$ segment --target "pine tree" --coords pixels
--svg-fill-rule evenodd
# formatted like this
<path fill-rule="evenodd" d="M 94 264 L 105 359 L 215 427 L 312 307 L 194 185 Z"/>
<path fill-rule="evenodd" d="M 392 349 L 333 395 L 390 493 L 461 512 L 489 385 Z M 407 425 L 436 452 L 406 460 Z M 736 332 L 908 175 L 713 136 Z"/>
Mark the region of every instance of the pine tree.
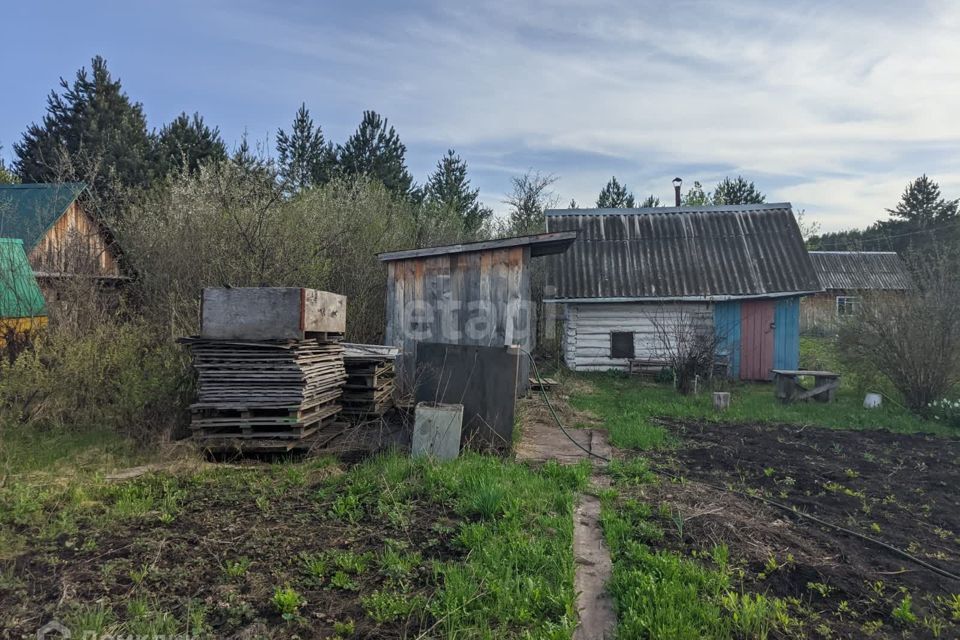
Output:
<path fill-rule="evenodd" d="M 142 107 L 139 103 L 133 103 L 123 91 L 120 80 L 113 80 L 103 57 L 98 56 L 92 59 L 90 74 L 85 67 L 80 69 L 72 83 L 60 78 L 61 92 L 52 91 L 47 100 L 46 113 L 41 124 L 32 124 L 14 146 L 16 158 L 15 171 L 24 182 L 38 182 L 64 180 L 83 180 L 90 183 L 95 192 L 108 192 L 117 183 L 125 187 L 141 187 L 146 185 L 150 176 L 149 159 L 151 144 Z"/>
<path fill-rule="evenodd" d="M 960 200 L 947 200 L 942 197 L 939 185 L 924 174 L 907 185 L 900 201 L 894 209 L 886 209 L 895 220 L 914 223 L 920 228 L 925 228 L 931 225 L 958 219 L 960 215 Z"/>
<path fill-rule="evenodd" d="M 324 183 L 329 179 L 332 166 L 332 145 L 326 144 L 320 127 L 315 125 L 304 102 L 297 112 L 289 133 L 278 129 L 276 146 L 278 154 L 279 174 L 288 193 L 296 193 L 306 188 Z"/>
<path fill-rule="evenodd" d="M 337 148 L 337 161 L 338 169 L 348 175 L 367 175 L 382 182 L 388 190 L 402 197 L 410 196 L 412 192 L 413 180 L 405 164 L 405 155 L 406 149 L 393 127 L 388 125 L 388 121 L 373 111 L 365 111 L 361 122 L 357 130 L 345 143 Z"/>
<path fill-rule="evenodd" d="M 628 192 L 626 185 L 621 185 L 614 175 L 601 191 L 598 197 L 596 205 L 599 208 L 635 208 L 635 199 L 633 194 Z"/>
<path fill-rule="evenodd" d="M 195 173 L 205 162 L 218 162 L 227 159 L 226 148 L 220 136 L 219 128 L 208 128 L 199 112 L 191 117 L 184 112 L 162 128 L 156 138 L 154 148 L 154 168 L 158 175 L 165 175 L 174 170 L 186 170 L 190 173 Z"/>
<path fill-rule="evenodd" d="M 248 141 L 246 130 L 242 136 L 239 144 L 231 156 L 230 161 L 248 175 L 256 175 L 260 177 L 266 182 L 277 182 L 276 168 L 274 163 L 263 154 L 263 146 L 258 142 L 256 152 L 252 149 Z"/>
<path fill-rule="evenodd" d="M 709 206 L 712 202 L 711 195 L 709 192 L 705 192 L 700 182 L 698 181 L 694 181 L 693 185 L 682 198 L 682 206 Z"/>
<path fill-rule="evenodd" d="M 650 194 L 640 205 L 641 208 L 650 208 L 657 207 L 661 206 L 660 200 L 657 196 Z"/>
<path fill-rule="evenodd" d="M 752 181 L 748 181 L 739 175 L 735 180 L 727 177 L 718 184 L 713 193 L 713 205 L 727 205 L 760 204 L 765 201 L 765 197 L 756 187 Z"/>
<path fill-rule="evenodd" d="M 424 189 L 424 198 L 426 202 L 449 214 L 457 216 L 461 221 L 464 232 L 468 235 L 474 235 L 492 215 L 492 210 L 483 206 L 479 199 L 479 189 L 472 189 L 467 173 L 467 164 L 451 149 L 437 164 L 436 170 L 429 178 Z"/>

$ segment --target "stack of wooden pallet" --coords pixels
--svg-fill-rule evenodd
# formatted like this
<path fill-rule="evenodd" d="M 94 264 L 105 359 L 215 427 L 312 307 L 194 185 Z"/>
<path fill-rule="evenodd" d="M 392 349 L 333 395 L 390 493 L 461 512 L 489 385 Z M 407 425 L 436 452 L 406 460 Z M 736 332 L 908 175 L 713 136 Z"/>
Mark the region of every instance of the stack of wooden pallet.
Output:
<path fill-rule="evenodd" d="M 339 433 L 346 425 L 335 422 L 341 408 L 339 401 L 346 378 L 341 341 L 345 325 L 345 298 L 336 294 L 300 288 L 221 288 L 204 290 L 201 308 L 201 336 L 180 340 L 190 348 L 198 380 L 197 399 L 191 406 L 193 436 L 205 447 L 215 450 L 287 451 L 312 448 L 330 432 Z"/>
<path fill-rule="evenodd" d="M 343 347 L 335 342 L 322 342 L 315 339 L 275 341 L 244 341 L 189 338 L 184 340 L 190 347 L 198 379 L 197 401 L 191 406 L 194 437 L 212 446 L 226 444 L 230 440 L 279 440 L 284 442 L 244 442 L 246 448 L 291 449 L 334 420 L 341 407 L 338 401 L 346 375 L 343 360 Z"/>
<path fill-rule="evenodd" d="M 345 346 L 344 361 L 347 377 L 342 398 L 343 414 L 354 420 L 361 420 L 380 417 L 393 405 L 394 377 L 394 362 L 397 350 L 395 348 L 372 345 L 349 344 Z"/>

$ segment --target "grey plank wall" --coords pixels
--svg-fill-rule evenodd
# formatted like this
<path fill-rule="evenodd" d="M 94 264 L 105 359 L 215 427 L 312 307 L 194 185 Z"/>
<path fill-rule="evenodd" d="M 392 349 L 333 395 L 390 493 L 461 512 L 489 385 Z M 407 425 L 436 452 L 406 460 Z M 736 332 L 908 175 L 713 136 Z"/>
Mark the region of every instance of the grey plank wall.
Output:
<path fill-rule="evenodd" d="M 388 268 L 385 343 L 402 348 L 402 355 L 397 359 L 398 379 L 402 392 L 411 393 L 415 379 L 416 344 L 423 342 L 486 346 L 500 346 L 516 344 L 529 351 L 534 345 L 534 315 L 531 310 L 529 265 L 530 247 L 512 247 L 466 253 L 415 258 L 390 262 Z M 520 366 L 525 374 L 527 367 L 525 363 Z"/>

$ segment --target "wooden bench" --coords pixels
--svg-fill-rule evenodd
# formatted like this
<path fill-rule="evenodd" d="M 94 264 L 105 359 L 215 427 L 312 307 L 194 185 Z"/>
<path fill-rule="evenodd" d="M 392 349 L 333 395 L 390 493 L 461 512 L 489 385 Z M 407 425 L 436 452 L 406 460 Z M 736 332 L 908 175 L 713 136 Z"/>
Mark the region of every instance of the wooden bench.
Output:
<path fill-rule="evenodd" d="M 785 370 L 775 369 L 771 371 L 774 375 L 776 397 L 785 404 L 812 399 L 821 402 L 830 402 L 834 400 L 840 381 L 840 374 L 827 371 Z M 803 376 L 814 377 L 814 386 L 809 388 L 802 385 L 798 379 Z"/>
<path fill-rule="evenodd" d="M 627 361 L 628 367 L 628 374 L 635 374 L 657 375 L 662 369 L 671 367 L 669 361 L 657 359 L 630 359 Z"/>

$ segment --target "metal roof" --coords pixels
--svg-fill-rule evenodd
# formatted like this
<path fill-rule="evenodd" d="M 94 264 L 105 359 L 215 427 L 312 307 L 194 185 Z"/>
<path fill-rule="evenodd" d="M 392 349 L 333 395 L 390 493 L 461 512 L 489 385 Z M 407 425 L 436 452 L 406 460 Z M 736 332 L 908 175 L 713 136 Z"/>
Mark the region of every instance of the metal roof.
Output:
<path fill-rule="evenodd" d="M 811 251 L 809 254 L 822 286 L 825 290 L 904 290 L 912 288 L 912 280 L 904 262 L 896 252 L 823 251 Z"/>
<path fill-rule="evenodd" d="M 531 257 L 561 253 L 567 250 L 578 236 L 574 230 L 569 232 L 549 233 L 521 236 L 502 239 L 458 244 L 389 252 L 377 254 L 380 261 L 389 261 L 463 253 L 500 249 L 523 246 L 531 246 Z"/>
<path fill-rule="evenodd" d="M 35 277 L 31 269 L 21 240 L 17 238 L 0 238 L 0 297 L 0 318 L 18 318 L 46 316 L 44 299 Z"/>
<path fill-rule="evenodd" d="M 32 184 L 0 185 L 0 236 L 18 238 L 22 240 L 27 251 L 32 250 L 50 227 L 65 213 L 68 208 L 87 187 L 82 183 L 36 183 Z"/>
<path fill-rule="evenodd" d="M 562 301 L 693 300 L 768 297 L 817 292 L 822 290 L 806 250 L 790 203 L 704 207 L 662 207 L 635 209 L 594 209 L 550 210 L 546 212 L 547 230 L 551 232 L 579 230 L 580 234 L 567 253 L 547 258 L 547 285 L 555 287 L 555 293 L 547 299 Z"/>

